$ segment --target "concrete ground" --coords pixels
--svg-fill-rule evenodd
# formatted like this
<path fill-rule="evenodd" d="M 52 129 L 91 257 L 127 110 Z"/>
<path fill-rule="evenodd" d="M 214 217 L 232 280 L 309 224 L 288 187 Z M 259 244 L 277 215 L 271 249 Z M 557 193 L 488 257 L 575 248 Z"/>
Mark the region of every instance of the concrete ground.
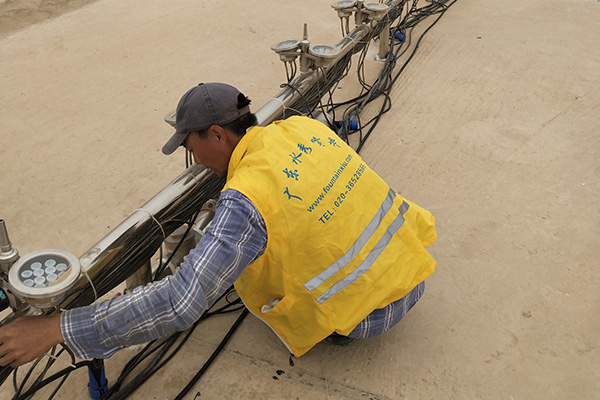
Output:
<path fill-rule="evenodd" d="M 439 239 L 430 249 L 438 262 L 437 272 L 428 280 L 425 296 L 401 324 L 382 336 L 341 348 L 319 345 L 291 365 L 289 354 L 266 326 L 249 316 L 214 364 L 186 398 L 199 399 L 591 399 L 600 398 L 600 339 L 599 240 L 600 4 L 597 0 L 457 1 L 428 35 L 393 91 L 393 108 L 383 119 L 360 155 L 400 193 L 436 215 Z M 14 24 L 1 31 L 0 47 L 0 214 L 21 254 L 45 248 L 65 248 L 80 255 L 184 170 L 183 154 L 166 158 L 159 150 L 173 130 L 161 120 L 187 89 L 201 81 L 228 81 L 251 97 L 256 110 L 274 95 L 285 80 L 284 68 L 269 46 L 282 39 L 301 37 L 303 23 L 307 21 L 311 41 L 333 44 L 339 40 L 339 23 L 330 3 L 316 0 L 265 2 L 256 0 L 211 2 L 186 0 L 72 2 L 73 7 L 51 12 L 55 2 L 3 0 L 0 9 Z M 172 399 L 186 384 L 220 340 L 235 317 L 219 317 L 201 326 L 177 358 L 133 395 L 133 399 Z M 83 399 L 87 392 L 85 372 L 73 373 L 57 399 Z M 107 361 L 107 374 L 112 382 L 132 352 L 126 349 Z M 27 19 L 27 8 L 51 7 L 46 17 Z M 0 400 L 12 398 L 12 384 L 8 380 L 0 389 Z M 379 64 L 369 59 L 367 68 L 373 72 Z M 343 90 L 354 87 L 350 79 Z"/>

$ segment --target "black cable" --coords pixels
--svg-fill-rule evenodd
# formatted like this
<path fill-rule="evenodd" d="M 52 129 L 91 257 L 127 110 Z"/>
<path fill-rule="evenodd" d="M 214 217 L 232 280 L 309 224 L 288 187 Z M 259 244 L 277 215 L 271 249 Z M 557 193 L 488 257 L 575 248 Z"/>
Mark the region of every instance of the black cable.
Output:
<path fill-rule="evenodd" d="M 144 369 L 123 388 L 118 387 L 113 391 L 108 390 L 110 394 L 103 396 L 102 399 L 106 399 L 117 400 L 126 398 L 138 388 L 141 384 L 147 380 L 147 375 L 153 373 L 156 365 L 160 360 L 168 351 L 182 332 L 177 332 L 165 340 L 161 345 L 157 347 L 158 351 L 157 355 L 149 363 Z"/>
<path fill-rule="evenodd" d="M 21 381 L 20 385 L 17 385 L 17 375 L 20 367 L 15 368 L 13 372 L 13 386 L 15 390 L 14 399 L 18 398 L 21 393 L 24 389 L 27 382 L 31 376 L 34 370 L 37 366 L 43 359 L 43 356 L 37 359 L 29 368 L 25 376 Z M 31 386 L 33 386 L 39 382 L 45 375 L 48 369 L 52 364 L 53 359 L 48 357 L 46 365 L 42 371 L 38 376 Z M 54 356 L 55 347 L 52 347 L 50 355 Z"/>
<path fill-rule="evenodd" d="M 227 303 L 211 312 L 212 307 L 204 313 L 201 316 L 188 330 L 178 346 L 174 349 L 170 355 L 165 356 L 168 349 L 172 347 L 182 333 L 183 332 L 177 332 L 159 342 L 155 340 L 149 343 L 127 364 L 116 381 L 102 398 L 103 399 L 117 400 L 126 398 L 145 382 L 156 372 L 170 361 L 187 341 L 200 322 L 212 316 L 232 312 L 240 308 L 229 310 L 232 306 L 242 303 L 239 298 L 232 301 L 228 301 L 228 296 L 235 291 L 230 287 L 214 302 L 213 307 L 225 298 Z M 152 362 L 136 375 L 126 386 L 121 388 L 121 384 L 130 373 L 139 365 L 151 355 L 160 349 L 160 351 Z M 162 362 L 159 361 L 164 358 Z"/>
<path fill-rule="evenodd" d="M 186 386 L 178 395 L 174 400 L 182 400 L 185 395 L 191 390 L 196 383 L 202 376 L 214 361 L 218 355 L 222 350 L 248 313 L 248 309 L 244 309 L 240 315 L 210 357 Z"/>
<path fill-rule="evenodd" d="M 74 364 L 75 367 L 68 367 L 39 382 L 38 384 L 32 387 L 26 392 L 19 397 L 14 400 L 25 400 L 34 394 L 39 390 L 58 379 L 68 374 L 77 369 L 91 365 L 91 362 L 87 360 L 81 361 Z"/>
<path fill-rule="evenodd" d="M 69 374 L 65 374 L 62 379 L 48 398 L 48 400 L 52 400 L 61 388 L 64 383 L 65 383 L 69 376 Z M 60 355 L 63 350 L 67 352 L 70 355 L 71 363 L 72 364 L 74 365 L 76 361 L 74 353 L 63 343 L 59 344 L 61 345 L 63 349 L 58 353 L 57 357 L 60 356 Z"/>
<path fill-rule="evenodd" d="M 343 105 L 349 105 L 343 115 L 342 126 L 338 134 L 349 144 L 348 134 L 358 133 L 359 137 L 356 151 L 359 152 L 378 123 L 382 115 L 391 109 L 391 101 L 390 92 L 392 87 L 415 53 L 423 37 L 439 20 L 443 14 L 456 0 L 446 6 L 446 1 L 434 1 L 430 4 L 421 8 L 417 8 L 415 0 L 411 10 L 392 31 L 390 38 L 390 48 L 383 67 L 378 78 L 373 85 L 367 84 L 364 78 L 364 52 L 360 55 L 357 70 L 358 81 L 363 89 L 369 92 L 362 93 L 352 101 L 337 104 L 333 108 Z M 399 58 L 410 49 L 412 28 L 426 18 L 436 13 L 440 14 L 421 35 L 411 54 L 396 74 L 392 77 L 392 72 Z M 376 116 L 370 119 L 368 123 L 364 125 L 360 123 L 360 114 L 366 105 L 383 95 L 384 99 Z M 395 39 L 395 33 L 399 31 L 406 32 L 408 27 L 408 42 L 401 43 L 396 51 L 393 50 Z M 352 118 L 359 122 L 357 131 L 351 132 L 349 129 Z M 363 131 L 368 127 L 367 133 Z M 397 16 L 401 16 L 401 10 Z M 404 4 L 400 7 L 404 9 Z M 405 50 L 401 51 L 404 46 Z"/>
<path fill-rule="evenodd" d="M 311 108 L 311 106 L 306 96 L 297 88 L 292 84 L 290 83 L 285 83 L 287 84 L 282 84 L 281 87 L 288 87 L 292 89 L 296 92 L 297 92 L 300 97 L 300 98 L 305 104 L 306 108 L 308 111 L 307 113 L 312 117 L 312 110 L 315 108 Z M 295 107 L 289 107 L 293 109 Z"/>

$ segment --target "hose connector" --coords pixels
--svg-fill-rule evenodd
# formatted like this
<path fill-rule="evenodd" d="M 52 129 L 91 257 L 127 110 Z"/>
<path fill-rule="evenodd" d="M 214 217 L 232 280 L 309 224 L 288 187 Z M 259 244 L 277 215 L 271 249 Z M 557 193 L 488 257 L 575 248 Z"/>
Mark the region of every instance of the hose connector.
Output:
<path fill-rule="evenodd" d="M 89 382 L 88 385 L 89 394 L 92 399 L 99 399 L 107 392 L 108 388 L 108 380 L 106 379 L 105 372 L 104 363 L 102 359 L 93 359 L 88 367 Z"/>

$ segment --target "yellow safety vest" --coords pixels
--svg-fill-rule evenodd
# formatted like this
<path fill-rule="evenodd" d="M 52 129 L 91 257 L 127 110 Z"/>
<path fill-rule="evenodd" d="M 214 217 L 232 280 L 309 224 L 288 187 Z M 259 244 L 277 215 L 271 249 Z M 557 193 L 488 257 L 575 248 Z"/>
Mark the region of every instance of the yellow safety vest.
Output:
<path fill-rule="evenodd" d="M 435 261 L 424 248 L 436 240 L 433 216 L 427 211 L 396 194 L 342 139 L 320 122 L 304 117 L 293 117 L 264 127 L 254 127 L 240 140 L 231 157 L 225 188 L 238 190 L 250 199 L 262 216 L 266 226 L 268 241 L 264 254 L 248 266 L 234 284 L 238 293 L 251 312 L 268 324 L 296 356 L 300 356 L 333 332 L 346 336 L 371 312 L 400 299 L 435 271 Z M 269 312 L 262 312 L 260 308 L 274 299 L 282 299 Z"/>

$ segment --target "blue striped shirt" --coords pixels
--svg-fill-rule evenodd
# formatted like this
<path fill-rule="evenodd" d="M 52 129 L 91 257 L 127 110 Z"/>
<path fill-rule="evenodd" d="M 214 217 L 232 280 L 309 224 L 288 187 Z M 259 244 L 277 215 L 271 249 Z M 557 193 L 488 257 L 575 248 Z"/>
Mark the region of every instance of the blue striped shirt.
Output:
<path fill-rule="evenodd" d="M 233 283 L 241 274 L 246 267 L 264 252 L 267 242 L 267 234 L 264 222 L 258 211 L 248 198 L 234 190 L 229 189 L 222 192 L 217 203 L 215 216 L 205 235 L 185 259 L 173 275 L 134 290 L 130 293 L 85 307 L 64 311 L 61 315 L 61 330 L 66 343 L 79 358 L 107 358 L 123 347 L 147 342 L 178 330 L 184 330 L 193 324 Z M 366 338 L 381 334 L 400 321 L 421 296 L 424 290 L 423 282 L 403 298 L 382 309 L 375 310 L 360 323 L 348 336 L 356 338 Z"/>

